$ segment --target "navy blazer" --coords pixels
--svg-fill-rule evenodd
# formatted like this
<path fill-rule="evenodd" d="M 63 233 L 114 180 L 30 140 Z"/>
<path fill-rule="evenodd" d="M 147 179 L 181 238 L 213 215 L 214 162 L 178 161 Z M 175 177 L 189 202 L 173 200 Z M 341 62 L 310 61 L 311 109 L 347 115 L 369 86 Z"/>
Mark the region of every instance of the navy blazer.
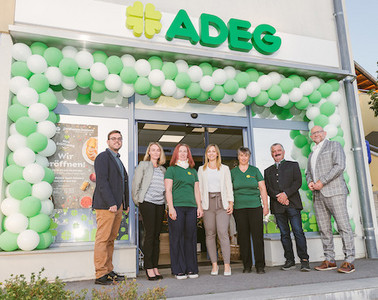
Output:
<path fill-rule="evenodd" d="M 96 176 L 96 185 L 93 196 L 93 203 L 92 207 L 95 209 L 108 209 L 112 206 L 117 205 L 118 210 L 123 203 L 123 209 L 125 210 L 129 207 L 128 174 L 123 166 L 124 178 L 124 182 L 122 179 L 122 175 L 116 160 L 112 154 L 110 149 L 106 149 L 106 151 L 100 153 L 95 160 L 94 165 Z"/>
<path fill-rule="evenodd" d="M 294 207 L 301 210 L 303 208 L 299 192 L 299 190 L 302 184 L 302 177 L 300 169 L 298 163 L 293 161 L 281 161 L 278 169 L 277 170 L 275 163 L 264 171 L 264 176 L 265 182 L 267 189 L 268 194 L 270 198 L 270 208 L 273 214 L 276 213 L 283 213 L 287 206 L 283 205 L 277 201 L 276 195 L 282 192 L 285 192 L 289 200 L 289 207 Z"/>

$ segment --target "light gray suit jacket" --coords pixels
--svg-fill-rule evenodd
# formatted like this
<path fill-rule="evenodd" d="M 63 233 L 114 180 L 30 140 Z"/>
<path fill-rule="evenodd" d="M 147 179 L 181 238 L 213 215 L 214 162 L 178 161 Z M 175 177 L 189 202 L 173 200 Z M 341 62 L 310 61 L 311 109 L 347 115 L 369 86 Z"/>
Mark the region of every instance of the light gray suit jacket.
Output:
<path fill-rule="evenodd" d="M 325 140 L 323 145 L 318 155 L 316 163 L 316 171 L 317 179 L 321 181 L 324 185 L 320 192 L 323 196 L 327 197 L 331 197 L 337 195 L 341 195 L 348 194 L 348 190 L 343 176 L 343 172 L 345 168 L 346 164 L 346 159 L 345 154 L 341 145 L 339 142 L 333 141 Z M 306 177 L 307 183 L 316 182 L 316 179 L 313 178 L 314 173 L 311 166 L 311 160 L 313 152 L 311 152 L 309 156 L 307 168 L 306 173 Z"/>

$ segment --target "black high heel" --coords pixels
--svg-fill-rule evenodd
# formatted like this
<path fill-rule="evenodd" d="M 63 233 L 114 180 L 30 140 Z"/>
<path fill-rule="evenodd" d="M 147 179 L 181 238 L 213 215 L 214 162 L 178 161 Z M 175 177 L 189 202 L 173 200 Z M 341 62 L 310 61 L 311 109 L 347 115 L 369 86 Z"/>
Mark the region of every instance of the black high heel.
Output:
<path fill-rule="evenodd" d="M 146 268 L 145 272 L 146 270 L 146 275 L 149 281 L 154 281 L 158 280 L 157 277 L 158 276 L 149 276 Z"/>

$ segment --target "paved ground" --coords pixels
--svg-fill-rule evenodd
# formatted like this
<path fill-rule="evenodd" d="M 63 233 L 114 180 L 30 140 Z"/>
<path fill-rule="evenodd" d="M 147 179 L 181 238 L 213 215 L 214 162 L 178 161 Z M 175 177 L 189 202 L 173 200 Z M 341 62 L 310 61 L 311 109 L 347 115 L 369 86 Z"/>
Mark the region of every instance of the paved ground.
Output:
<path fill-rule="evenodd" d="M 220 276 L 210 276 L 210 266 L 200 267 L 200 277 L 196 279 L 176 280 L 170 273 L 170 269 L 161 269 L 164 279 L 158 282 L 148 281 L 142 271 L 137 278 L 140 293 L 156 286 L 165 287 L 167 298 L 179 298 L 186 297 L 193 299 L 215 298 L 220 299 L 298 299 L 314 299 L 322 295 L 325 299 L 327 293 L 335 294 L 350 291 L 349 295 L 355 295 L 351 299 L 361 298 L 378 299 L 378 260 L 360 259 L 355 262 L 356 272 L 349 274 L 341 274 L 334 271 L 322 271 L 300 272 L 297 264 L 297 270 L 283 271 L 276 267 L 266 267 L 266 274 L 259 275 L 254 272 L 247 274 L 242 274 L 242 264 L 232 264 L 232 276 L 228 277 L 223 276 L 223 265 L 220 269 Z M 78 291 L 85 288 L 90 291 L 94 288 L 101 289 L 91 281 L 70 282 L 66 284 L 67 289 Z M 339 299 L 349 299 L 343 293 Z M 320 263 L 311 263 L 312 268 Z"/>

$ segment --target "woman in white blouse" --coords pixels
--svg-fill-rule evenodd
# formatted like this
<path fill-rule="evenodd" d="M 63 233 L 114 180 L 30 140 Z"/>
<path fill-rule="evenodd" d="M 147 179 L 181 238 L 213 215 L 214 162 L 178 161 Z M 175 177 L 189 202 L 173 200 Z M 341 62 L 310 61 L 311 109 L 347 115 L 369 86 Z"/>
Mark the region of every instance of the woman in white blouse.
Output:
<path fill-rule="evenodd" d="M 201 196 L 204 213 L 203 217 L 206 236 L 206 244 L 212 265 L 211 275 L 218 275 L 219 268 L 217 262 L 217 258 L 216 235 L 218 235 L 220 242 L 224 264 L 224 276 L 231 276 L 230 255 L 230 240 L 228 231 L 230 219 L 233 209 L 233 202 L 234 202 L 231 178 L 229 167 L 225 165 L 221 164 L 221 154 L 218 146 L 214 144 L 210 144 L 206 149 L 205 154 L 205 164 L 199 168 L 198 173 Z"/>

